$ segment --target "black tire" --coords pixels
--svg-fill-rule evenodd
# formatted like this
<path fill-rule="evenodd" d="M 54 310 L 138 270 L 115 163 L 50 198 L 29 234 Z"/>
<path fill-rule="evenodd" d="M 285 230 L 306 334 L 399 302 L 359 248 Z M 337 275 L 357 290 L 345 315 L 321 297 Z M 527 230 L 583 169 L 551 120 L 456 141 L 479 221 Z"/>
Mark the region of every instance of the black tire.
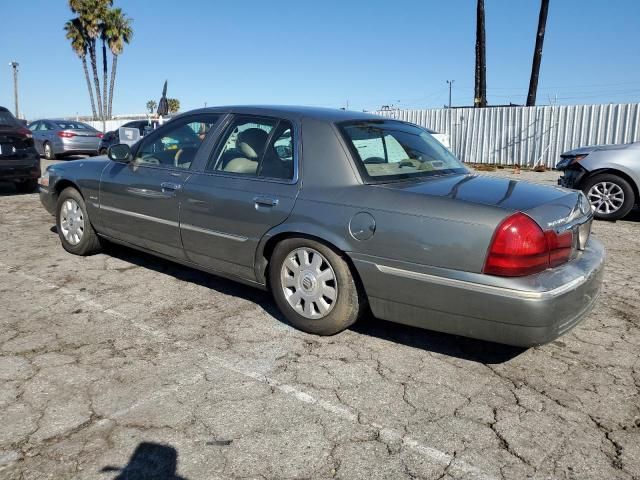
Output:
<path fill-rule="evenodd" d="M 616 210 L 610 213 L 594 210 L 594 218 L 611 221 L 620 219 L 626 216 L 632 209 L 636 201 L 634 191 L 630 184 L 623 178 L 617 175 L 608 173 L 604 173 L 595 175 L 587 179 L 583 186 L 582 190 L 592 202 L 593 197 L 589 198 L 589 193 L 594 186 L 605 182 L 616 185 L 622 192 L 624 196 L 622 205 Z"/>
<path fill-rule="evenodd" d="M 99 151 L 99 155 L 107 155 L 108 151 L 108 150 L 104 148 Z"/>
<path fill-rule="evenodd" d="M 347 328 L 357 321 L 367 304 L 366 296 L 354 278 L 349 266 L 342 254 L 323 244 L 313 240 L 302 238 L 290 238 L 282 241 L 276 245 L 269 263 L 269 282 L 274 299 L 279 309 L 282 313 L 293 326 L 305 332 L 322 335 L 333 335 Z M 290 304 L 285 295 L 281 277 L 281 272 L 284 262 L 299 248 L 308 248 L 319 252 L 324 258 L 333 271 L 335 278 L 334 284 L 337 291 L 336 298 L 326 316 L 315 319 L 308 318 L 302 315 Z"/>
<path fill-rule="evenodd" d="M 51 144 L 49 142 L 45 142 L 43 145 L 44 155 L 45 159 L 50 160 L 55 160 L 56 156 L 53 151 Z"/>
<path fill-rule="evenodd" d="M 100 252 L 102 248 L 100 239 L 93 228 L 82 196 L 74 187 L 68 187 L 60 193 L 57 204 L 56 211 L 56 225 L 58 234 L 64 249 L 70 253 L 82 256 L 91 255 Z M 68 200 L 73 200 L 78 206 L 81 212 L 84 223 L 84 227 L 83 232 L 78 243 L 74 244 L 69 241 L 65 237 L 61 223 L 61 210 L 64 204 Z"/>
<path fill-rule="evenodd" d="M 16 188 L 19 193 L 31 193 L 37 190 L 38 184 L 37 179 L 30 179 L 22 181 L 15 183 Z"/>

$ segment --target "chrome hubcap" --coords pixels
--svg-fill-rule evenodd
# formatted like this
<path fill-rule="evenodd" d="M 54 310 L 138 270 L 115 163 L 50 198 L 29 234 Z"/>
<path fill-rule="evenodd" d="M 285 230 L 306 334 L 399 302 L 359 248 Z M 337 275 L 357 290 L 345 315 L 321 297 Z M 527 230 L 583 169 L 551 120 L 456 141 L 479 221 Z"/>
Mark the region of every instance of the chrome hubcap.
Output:
<path fill-rule="evenodd" d="M 284 261 L 281 271 L 281 283 L 284 294 L 290 306 L 304 317 L 312 319 L 322 318 L 329 314 L 333 308 L 337 299 L 338 287 L 335 274 L 327 259 L 315 249 L 304 247 L 292 251 Z"/>
<path fill-rule="evenodd" d="M 613 213 L 620 209 L 625 201 L 624 192 L 620 186 L 611 182 L 601 182 L 592 186 L 588 192 L 587 195 L 592 207 L 592 210 L 598 213 L 605 214 Z"/>
<path fill-rule="evenodd" d="M 50 157 L 51 155 L 51 149 L 50 145 L 46 144 L 45 147 L 45 155 L 46 157 Z"/>
<path fill-rule="evenodd" d="M 84 218 L 82 210 L 76 201 L 72 199 L 68 199 L 61 205 L 60 216 L 60 225 L 64 238 L 72 245 L 76 245 L 81 241 L 84 231 Z"/>

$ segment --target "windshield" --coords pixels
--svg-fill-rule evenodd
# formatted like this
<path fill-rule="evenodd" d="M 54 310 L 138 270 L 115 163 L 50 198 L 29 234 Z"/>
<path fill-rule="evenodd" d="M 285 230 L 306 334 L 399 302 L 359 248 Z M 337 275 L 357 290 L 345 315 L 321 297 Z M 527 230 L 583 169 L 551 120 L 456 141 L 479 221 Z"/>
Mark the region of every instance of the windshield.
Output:
<path fill-rule="evenodd" d="M 12 113 L 6 110 L 0 110 L 0 125 L 3 126 L 18 126 L 19 124 L 15 118 Z"/>
<path fill-rule="evenodd" d="M 377 182 L 455 173 L 467 173 L 467 169 L 454 155 L 424 129 L 413 125 L 391 120 L 375 120 L 371 121 L 357 121 L 338 124 L 351 148 L 362 172 L 366 179 Z"/>

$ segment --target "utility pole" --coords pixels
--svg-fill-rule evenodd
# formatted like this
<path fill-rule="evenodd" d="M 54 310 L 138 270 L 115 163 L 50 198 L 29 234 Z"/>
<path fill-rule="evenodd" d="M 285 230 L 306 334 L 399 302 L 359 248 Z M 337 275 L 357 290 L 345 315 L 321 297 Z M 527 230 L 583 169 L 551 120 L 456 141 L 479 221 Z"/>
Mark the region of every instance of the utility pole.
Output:
<path fill-rule="evenodd" d="M 449 86 L 449 97 L 448 108 L 450 109 L 452 106 L 452 86 L 455 80 L 446 80 L 446 81 Z"/>
<path fill-rule="evenodd" d="M 8 64 L 13 68 L 14 90 L 15 112 L 15 117 L 19 119 L 19 112 L 18 89 L 18 72 L 19 62 L 13 61 Z"/>
<path fill-rule="evenodd" d="M 477 0 L 476 31 L 476 41 L 475 52 L 476 56 L 475 75 L 475 80 L 474 107 L 486 107 L 486 49 L 485 26 L 485 13 L 484 0 Z"/>
<path fill-rule="evenodd" d="M 538 26 L 530 80 L 526 106 L 535 106 L 541 60 L 546 26 L 549 3 L 549 0 L 541 0 L 541 5 L 540 9 Z"/>

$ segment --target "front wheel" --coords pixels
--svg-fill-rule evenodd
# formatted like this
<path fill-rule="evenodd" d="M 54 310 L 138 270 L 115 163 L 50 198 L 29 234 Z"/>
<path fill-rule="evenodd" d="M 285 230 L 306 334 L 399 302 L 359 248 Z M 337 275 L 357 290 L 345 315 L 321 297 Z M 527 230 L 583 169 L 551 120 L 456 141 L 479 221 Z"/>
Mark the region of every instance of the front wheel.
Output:
<path fill-rule="evenodd" d="M 80 193 L 75 188 L 69 187 L 61 192 L 58 199 L 56 214 L 56 223 L 57 231 L 63 247 L 67 251 L 74 254 L 83 256 L 98 253 L 101 249 L 100 240 L 92 226 L 87 211 L 85 203 Z"/>
<path fill-rule="evenodd" d="M 633 189 L 629 183 L 624 179 L 614 174 L 598 174 L 588 179 L 584 186 L 583 191 L 591 203 L 595 218 L 606 220 L 617 220 L 622 218 L 630 212 L 635 202 L 635 198 Z"/>
<path fill-rule="evenodd" d="M 366 298 L 357 284 L 347 263 L 342 256 L 322 243 L 302 238 L 293 238 L 281 241 L 275 248 L 269 264 L 269 277 L 271 290 L 278 308 L 293 326 L 306 332 L 323 335 L 333 335 L 347 328 L 357 321 L 366 304 Z"/>

